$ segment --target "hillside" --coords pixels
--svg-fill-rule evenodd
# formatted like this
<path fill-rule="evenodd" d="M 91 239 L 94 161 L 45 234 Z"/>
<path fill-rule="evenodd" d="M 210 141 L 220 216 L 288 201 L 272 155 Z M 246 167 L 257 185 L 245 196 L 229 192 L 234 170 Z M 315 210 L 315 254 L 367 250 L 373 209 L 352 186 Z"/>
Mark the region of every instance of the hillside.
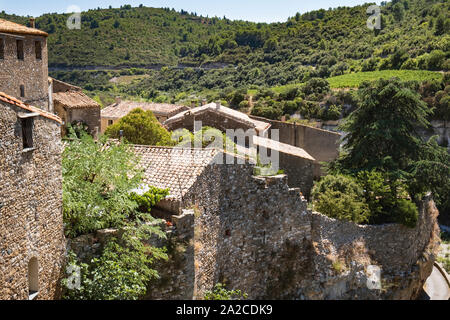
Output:
<path fill-rule="evenodd" d="M 369 15 L 365 12 L 368 5 L 315 11 L 303 14 L 298 13 L 286 22 L 269 24 L 234 21 L 223 18 L 208 18 L 199 16 L 195 13 L 177 12 L 168 8 L 162 9 L 125 6 L 118 9 L 96 9 L 82 13 L 82 30 L 70 30 L 65 26 L 69 14 L 46 14 L 37 18 L 37 27 L 49 32 L 50 66 L 78 67 L 83 66 L 145 66 L 186 64 L 199 66 L 203 63 L 216 62 L 251 65 L 256 70 L 247 70 L 257 73 L 257 68 L 262 68 L 266 65 L 285 66 L 282 79 L 276 76 L 280 70 L 273 71 L 264 81 L 271 85 L 297 80 L 304 75 L 303 69 L 290 72 L 302 66 L 314 66 L 320 76 L 335 76 L 352 71 L 371 71 L 378 67 L 385 69 L 443 69 L 443 62 L 429 65 L 418 58 L 436 49 L 449 54 L 449 2 L 444 0 L 396 0 L 382 6 L 382 30 L 372 31 L 365 25 Z M 2 13 L 0 17 L 26 24 L 29 20 L 24 17 L 13 16 Z"/>

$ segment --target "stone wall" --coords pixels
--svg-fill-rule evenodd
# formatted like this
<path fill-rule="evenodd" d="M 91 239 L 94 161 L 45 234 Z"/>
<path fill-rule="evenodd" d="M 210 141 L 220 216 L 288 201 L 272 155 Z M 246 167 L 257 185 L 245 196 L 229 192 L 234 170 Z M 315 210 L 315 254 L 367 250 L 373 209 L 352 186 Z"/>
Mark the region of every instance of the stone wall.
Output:
<path fill-rule="evenodd" d="M 261 177 L 253 176 L 253 166 L 249 164 L 220 165 L 212 164 L 207 167 L 184 197 L 181 207 L 189 208 L 180 216 L 160 216 L 172 222 L 173 227 L 167 228 L 168 240 L 154 242 L 150 244 L 168 247 L 169 261 L 156 263 L 161 278 L 150 283 L 146 299 L 202 299 L 206 291 L 211 290 L 218 283 L 224 283 L 231 289 L 239 289 L 249 294 L 249 299 L 303 299 L 308 300 L 337 299 L 416 299 L 429 275 L 440 246 L 437 219 L 438 213 L 430 196 L 426 197 L 421 205 L 418 225 L 413 230 L 397 224 L 375 226 L 362 226 L 349 222 L 338 221 L 308 210 L 306 201 L 300 194 L 299 189 L 288 188 L 287 176 Z M 381 271 L 382 288 L 374 290 L 367 288 L 372 266 L 380 267 Z"/>
<path fill-rule="evenodd" d="M 183 261 L 189 261 L 186 267 L 195 265 L 194 279 L 187 279 L 189 290 L 174 296 L 169 291 L 157 297 L 163 299 L 191 298 L 200 299 L 219 282 L 225 283 L 231 288 L 247 292 L 250 299 L 411 299 L 416 298 L 429 275 L 439 246 L 439 234 L 436 220 L 438 213 L 431 198 L 426 198 L 420 210 L 420 218 L 417 228 L 411 229 L 398 225 L 370 226 L 361 226 L 348 222 L 337 221 L 307 210 L 307 203 L 300 195 L 298 189 L 289 189 L 286 176 L 265 177 L 253 177 L 252 165 L 210 165 L 184 198 L 184 206 L 195 208 L 192 247 L 192 255 L 186 254 Z M 371 266 L 379 266 L 382 271 L 383 290 L 368 290 L 367 283 Z M 177 266 L 174 281 L 180 281 L 183 267 Z M 191 281 L 196 282 L 192 290 Z M 171 278 L 165 272 L 165 279 Z"/>
<path fill-rule="evenodd" d="M 5 42 L 5 58 L 0 60 L 0 91 L 17 98 L 32 105 L 48 110 L 48 67 L 47 38 L 40 36 L 18 36 L 1 34 L 0 36 Z M 17 60 L 17 51 L 16 40 L 24 40 L 24 60 Z M 42 53 L 42 59 L 36 59 L 35 50 L 35 41 L 41 41 Z M 24 85 L 25 97 L 21 97 L 20 86 Z"/>
<path fill-rule="evenodd" d="M 0 263 L 0 299 L 29 299 L 29 264 L 32 260 L 37 261 L 39 294 L 36 299 L 51 300 L 59 297 L 59 285 L 65 254 L 62 209 L 62 185 L 61 154 L 62 150 L 60 130 L 57 122 L 43 117 L 34 117 L 34 132 L 33 137 L 35 150 L 23 153 L 21 124 L 18 119 L 18 113 L 24 111 L 17 107 L 0 103 Z"/>

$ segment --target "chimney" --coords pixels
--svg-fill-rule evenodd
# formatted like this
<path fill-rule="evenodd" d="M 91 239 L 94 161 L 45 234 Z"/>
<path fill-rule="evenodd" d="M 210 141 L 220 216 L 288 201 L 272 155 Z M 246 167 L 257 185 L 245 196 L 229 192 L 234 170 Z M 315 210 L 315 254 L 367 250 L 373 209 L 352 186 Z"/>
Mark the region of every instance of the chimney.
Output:
<path fill-rule="evenodd" d="M 207 104 L 207 100 L 206 99 L 202 99 L 202 106 L 206 105 Z"/>
<path fill-rule="evenodd" d="M 221 102 L 219 101 L 217 102 L 216 103 L 216 109 L 220 109 L 221 107 Z"/>
<path fill-rule="evenodd" d="M 195 108 L 196 106 L 196 102 L 195 101 L 191 101 L 191 108 Z"/>
<path fill-rule="evenodd" d="M 121 97 L 116 97 L 115 100 L 117 105 L 121 103 L 122 100 Z"/>
<path fill-rule="evenodd" d="M 32 28 L 36 28 L 35 22 L 35 18 L 30 18 L 30 27 Z"/>

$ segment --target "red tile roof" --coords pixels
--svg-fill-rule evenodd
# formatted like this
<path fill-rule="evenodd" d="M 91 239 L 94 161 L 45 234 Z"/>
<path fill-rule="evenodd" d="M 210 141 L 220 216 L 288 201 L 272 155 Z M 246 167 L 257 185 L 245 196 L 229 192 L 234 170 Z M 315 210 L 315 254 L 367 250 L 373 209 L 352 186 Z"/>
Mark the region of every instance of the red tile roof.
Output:
<path fill-rule="evenodd" d="M 61 124 L 62 124 L 62 120 L 57 116 L 56 115 L 33 106 L 28 105 L 17 99 L 2 92 L 0 92 L 0 101 L 2 101 L 11 105 L 13 105 L 22 109 L 30 112 L 37 113 L 41 116 L 55 121 Z"/>
<path fill-rule="evenodd" d="M 140 164 L 144 171 L 144 182 L 149 185 L 160 188 L 166 189 L 170 189 L 170 193 L 167 199 L 174 201 L 179 201 L 189 190 L 207 166 L 211 164 L 220 151 L 215 149 L 202 149 L 159 147 L 134 145 L 134 152 L 140 159 Z"/>
<path fill-rule="evenodd" d="M 92 99 L 80 91 L 71 90 L 71 91 L 53 93 L 53 101 L 61 103 L 65 107 L 71 109 L 81 109 L 96 108 L 100 108 L 100 105 Z"/>
<path fill-rule="evenodd" d="M 2 19 L 0 19 L 0 32 L 13 34 L 30 35 L 35 35 L 48 37 L 48 34 L 45 32 L 34 28 L 30 28 L 23 25 Z"/>
<path fill-rule="evenodd" d="M 142 102 L 128 101 L 121 101 L 121 102 L 113 104 L 105 108 L 101 112 L 101 118 L 110 118 L 119 119 L 127 115 L 134 109 L 139 108 L 145 111 L 152 111 L 155 116 L 162 116 L 171 117 L 176 114 L 190 109 L 185 106 L 169 104 L 153 103 Z"/>

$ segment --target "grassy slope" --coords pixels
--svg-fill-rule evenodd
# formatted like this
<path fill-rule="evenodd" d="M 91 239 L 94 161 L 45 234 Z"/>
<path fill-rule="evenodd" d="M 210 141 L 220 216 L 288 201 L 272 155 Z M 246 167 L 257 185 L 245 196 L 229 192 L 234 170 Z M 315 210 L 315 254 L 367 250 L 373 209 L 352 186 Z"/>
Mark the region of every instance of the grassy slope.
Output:
<path fill-rule="evenodd" d="M 418 81 L 437 80 L 441 80 L 443 76 L 441 73 L 437 72 L 417 70 L 383 70 L 381 71 L 363 72 L 347 74 L 335 77 L 328 78 L 331 88 L 354 88 L 359 87 L 360 84 L 365 81 L 373 81 L 381 78 L 388 79 L 393 77 L 397 77 L 404 81 L 410 81 L 414 80 Z"/>

